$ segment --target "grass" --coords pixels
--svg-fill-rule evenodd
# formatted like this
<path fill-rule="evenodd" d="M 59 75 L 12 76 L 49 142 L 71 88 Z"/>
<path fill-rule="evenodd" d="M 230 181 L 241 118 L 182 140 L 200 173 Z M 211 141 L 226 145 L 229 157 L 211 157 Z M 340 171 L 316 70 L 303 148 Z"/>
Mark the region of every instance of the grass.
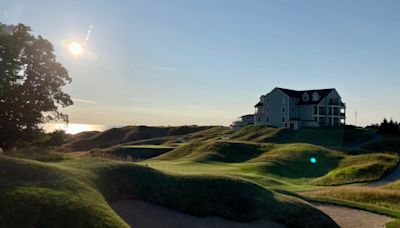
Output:
<path fill-rule="evenodd" d="M 93 132 L 70 138 L 69 145 L 85 148 L 99 147 L 88 152 L 66 154 L 36 150 L 15 152 L 6 156 L 0 155 L 0 227 L 67 227 L 80 225 L 84 227 L 123 227 L 127 226 L 109 206 L 107 202 L 121 198 L 137 198 L 198 216 L 212 215 L 240 221 L 248 221 L 265 217 L 295 228 L 299 223 L 304 227 L 335 227 L 331 220 L 305 202 L 289 195 L 310 200 L 315 200 L 359 208 L 400 218 L 400 181 L 383 187 L 375 188 L 357 186 L 335 187 L 330 186 L 372 181 L 381 178 L 394 168 L 399 159 L 397 155 L 370 151 L 345 152 L 339 150 L 371 139 L 372 132 L 360 129 L 302 129 L 295 131 L 278 129 L 261 126 L 249 126 L 235 132 L 223 127 L 203 127 L 165 128 L 127 127 L 100 133 Z M 140 161 L 139 163 L 114 161 L 109 159 L 99 159 L 94 157 L 110 158 L 119 160 Z M 382 142 L 389 141 L 394 144 L 397 140 L 384 137 Z M 304 197 L 288 191 L 303 191 Z M 395 228 L 399 221 L 387 225 Z M 311 163 L 310 158 L 315 158 L 317 162 Z M 394 151 L 383 149 L 377 151 Z M 381 148 L 387 148 L 385 143 Z"/>
<path fill-rule="evenodd" d="M 372 181 L 381 178 L 396 166 L 398 157 L 394 155 L 374 153 L 366 154 L 352 155 L 318 146 L 307 144 L 264 144 L 224 141 L 207 141 L 203 142 L 188 143 L 162 155 L 142 162 L 160 170 L 182 174 L 208 174 L 231 175 L 246 178 L 267 187 L 277 188 L 295 191 L 316 188 L 317 185 L 336 185 Z M 312 164 L 309 158 L 315 158 L 317 162 Z"/>
<path fill-rule="evenodd" d="M 175 137 L 182 136 L 201 131 L 203 131 L 214 127 L 204 126 L 191 126 L 169 127 L 159 127 L 137 126 L 127 126 L 125 127 L 117 128 L 113 128 L 102 132 L 90 134 L 86 134 L 82 133 L 79 135 L 82 137 L 76 137 L 70 136 L 68 142 L 63 147 L 71 151 L 77 151 L 88 150 L 96 148 L 105 148 L 113 146 L 118 144 L 139 141 L 143 144 L 143 141 L 149 140 L 153 140 L 152 143 L 158 142 L 162 143 L 166 142 L 162 139 L 167 137 L 166 141 L 171 140 L 170 137 L 175 136 Z"/>
<path fill-rule="evenodd" d="M 169 174 L 146 167 L 130 163 L 90 158 L 71 159 L 55 163 L 47 163 L 4 156 L 0 156 L 0 226 L 5 227 L 72 227 L 128 227 L 108 205 L 107 201 L 122 198 L 137 198 L 198 216 L 205 216 L 212 215 L 240 221 L 248 221 L 265 217 L 292 227 L 298 224 L 302 224 L 306 227 L 336 227 L 332 220 L 303 201 L 277 193 L 254 183 L 238 178 L 205 175 L 199 176 Z"/>
<path fill-rule="evenodd" d="M 3 227 L 128 227 L 110 208 L 102 195 L 96 190 L 72 175 L 68 172 L 55 166 L 40 162 L 6 157 L 0 155 L 0 226 Z"/>
<path fill-rule="evenodd" d="M 341 187 L 305 192 L 301 193 L 305 195 L 307 200 L 314 200 L 322 202 L 326 202 L 356 208 L 390 216 L 398 219 L 387 224 L 386 227 L 397 227 L 400 223 L 400 181 L 381 187 L 365 187 L 359 186 Z"/>
<path fill-rule="evenodd" d="M 368 144 L 365 147 L 365 149 L 373 151 L 382 152 L 393 152 L 400 153 L 400 136 L 398 135 L 383 135 L 380 141 L 374 143 Z"/>
<path fill-rule="evenodd" d="M 287 143 L 304 143 L 317 145 L 327 147 L 332 147 L 336 148 L 354 145 L 366 142 L 372 138 L 372 132 L 364 129 L 338 128 L 303 128 L 295 131 L 290 129 L 278 129 L 265 126 L 254 126 L 250 125 L 237 131 L 231 135 L 231 139 L 237 140 L 259 142 L 268 142 L 284 144 Z"/>
<path fill-rule="evenodd" d="M 365 182 L 377 180 L 386 175 L 397 165 L 399 159 L 398 156 L 389 154 L 363 154 L 359 155 L 348 156 L 341 160 L 337 168 L 332 170 L 328 174 L 313 181 L 314 184 L 321 185 L 338 185 L 359 182 Z"/>
<path fill-rule="evenodd" d="M 138 161 L 147 159 L 161 155 L 174 149 L 174 147 L 165 146 L 161 145 L 119 145 L 104 149 L 93 149 L 87 153 L 88 156 L 93 157 L 99 157 L 125 161 Z"/>

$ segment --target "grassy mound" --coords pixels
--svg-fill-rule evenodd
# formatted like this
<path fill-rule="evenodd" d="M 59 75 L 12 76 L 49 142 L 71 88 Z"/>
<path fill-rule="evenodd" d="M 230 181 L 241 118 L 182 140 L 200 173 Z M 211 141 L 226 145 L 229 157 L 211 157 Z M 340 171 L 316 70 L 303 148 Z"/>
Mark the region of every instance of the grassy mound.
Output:
<path fill-rule="evenodd" d="M 0 227 L 128 227 L 110 208 L 100 193 L 62 169 L 40 162 L 10 158 L 4 156 L 0 156 Z"/>
<path fill-rule="evenodd" d="M 265 126 L 248 126 L 241 129 L 231 135 L 231 139 L 237 140 L 259 142 L 286 143 L 305 143 L 329 147 L 338 147 L 349 146 L 358 144 L 369 141 L 372 137 L 371 132 L 364 129 L 338 128 L 303 128 L 295 131 L 290 129 L 278 129 Z"/>
<path fill-rule="evenodd" d="M 214 140 L 223 139 L 227 137 L 233 132 L 230 128 L 220 126 L 216 126 L 205 130 L 189 134 L 184 137 L 185 140 L 189 142 L 197 142 L 201 141 Z"/>
<path fill-rule="evenodd" d="M 225 177 L 169 175 L 147 167 L 132 164 L 91 158 L 87 159 L 73 159 L 51 164 L 40 162 L 0 156 L 0 226 L 7 227 L 128 227 L 108 205 L 105 199 L 110 200 L 122 198 L 136 198 L 199 216 L 213 215 L 240 221 L 248 221 L 264 217 L 294 227 L 298 224 L 308 227 L 337 227 L 330 218 L 303 201 L 274 192 L 248 181 Z"/>
<path fill-rule="evenodd" d="M 158 157 L 155 159 L 166 160 L 170 160 L 185 159 L 194 161 L 207 162 L 213 161 L 226 162 L 241 162 L 249 160 L 257 156 L 261 153 L 263 148 L 259 145 L 251 143 L 228 142 L 220 141 L 210 141 L 206 142 L 199 142 L 183 145 L 175 150 Z"/>
<path fill-rule="evenodd" d="M 400 153 L 400 136 L 390 135 L 383 135 L 380 141 L 369 144 L 366 145 L 365 148 L 366 149 L 373 151 L 384 152 L 393 152 Z"/>
<path fill-rule="evenodd" d="M 127 198 L 134 198 L 143 200 L 198 216 L 208 216 L 212 215 L 239 221 L 249 221 L 262 218 L 267 218 L 294 227 L 300 223 L 307 227 L 315 227 L 322 226 L 335 227 L 332 220 L 303 201 L 274 192 L 248 181 L 227 177 L 170 175 L 150 168 L 126 163 L 106 163 L 102 161 L 95 162 L 88 160 L 83 161 L 69 161 L 65 163 L 70 167 L 94 170 L 97 176 L 93 181 L 97 183 L 100 190 L 108 199 Z"/>
<path fill-rule="evenodd" d="M 335 169 L 329 172 L 328 174 L 313 181 L 314 184 L 321 185 L 335 185 L 351 183 L 360 182 L 374 181 L 379 179 L 387 174 L 396 167 L 398 161 L 398 157 L 394 155 L 386 154 L 365 154 L 363 155 L 347 156 L 339 162 L 339 166 Z"/>
<path fill-rule="evenodd" d="M 232 134 L 230 137 L 231 139 L 243 141 L 264 142 L 266 142 L 272 137 L 276 135 L 280 130 L 280 129 L 265 126 L 259 125 L 250 125 L 240 129 Z"/>
<path fill-rule="evenodd" d="M 270 146 L 271 150 L 266 152 L 255 158 L 249 161 L 250 162 L 259 163 L 258 167 L 262 173 L 269 173 L 290 178 L 309 178 L 322 176 L 337 166 L 338 162 L 343 157 L 340 153 L 326 149 L 325 148 L 308 144 L 287 144 L 283 145 L 278 145 Z M 310 159 L 314 158 L 316 162 L 312 163 Z"/>
<path fill-rule="evenodd" d="M 357 187 L 354 186 L 350 187 L 339 187 L 320 190 L 307 192 L 302 193 L 306 196 L 319 200 L 323 201 L 336 203 L 342 205 L 349 206 L 357 208 L 364 209 L 383 214 L 386 214 L 395 217 L 400 218 L 400 191 L 392 189 L 388 189 L 383 187 Z"/>
<path fill-rule="evenodd" d="M 163 146 L 157 145 L 119 145 L 104 149 L 94 149 L 90 151 L 87 155 L 91 157 L 99 157 L 112 159 L 117 160 L 138 161 L 147 159 L 155 157 L 161 155 L 174 149 L 174 147 Z"/>
<path fill-rule="evenodd" d="M 243 163 L 242 171 L 257 173 L 261 175 L 269 174 L 291 178 L 312 177 L 316 177 L 324 175 L 337 166 L 338 162 L 342 157 L 340 153 L 316 146 L 307 144 L 287 144 L 283 145 L 275 144 L 259 144 L 239 142 L 216 141 L 210 141 L 203 143 L 200 142 L 187 144 L 163 155 L 153 158 L 157 160 L 169 160 L 173 161 L 182 160 L 201 162 Z M 315 158 L 317 162 L 314 164 L 310 162 L 310 158 Z"/>
<path fill-rule="evenodd" d="M 373 187 L 351 186 L 323 189 L 315 191 L 303 192 L 302 194 L 309 199 L 325 202 L 328 202 L 340 205 L 366 210 L 377 213 L 386 215 L 397 218 L 397 220 L 388 223 L 385 227 L 390 228 L 399 227 L 400 221 L 400 180 L 387 185 L 379 187 Z"/>
<path fill-rule="evenodd" d="M 151 159 L 151 163 L 154 167 L 170 171 L 185 173 L 207 173 L 212 172 L 238 176 L 251 175 L 250 179 L 262 184 L 269 183 L 274 180 L 270 178 L 265 182 L 258 182 L 266 177 L 277 177 L 288 178 L 298 184 L 317 185 L 335 185 L 371 181 L 376 180 L 383 177 L 395 167 L 399 158 L 394 155 L 373 153 L 367 154 L 349 155 L 345 153 L 309 144 L 274 144 L 268 143 L 264 144 L 224 141 L 210 141 L 202 142 L 188 143 L 162 155 Z"/>
<path fill-rule="evenodd" d="M 82 133 L 82 137 L 75 137 L 74 140 L 70 140 L 68 143 L 64 144 L 64 148 L 71 150 L 71 151 L 88 150 L 95 148 L 106 148 L 115 145 L 123 143 L 150 139 L 159 138 L 170 136 L 178 136 L 185 135 L 196 132 L 207 130 L 212 127 L 202 126 L 192 126 L 170 127 L 159 127 L 137 126 L 128 126 L 120 128 L 114 128 L 95 134 L 90 137 Z"/>

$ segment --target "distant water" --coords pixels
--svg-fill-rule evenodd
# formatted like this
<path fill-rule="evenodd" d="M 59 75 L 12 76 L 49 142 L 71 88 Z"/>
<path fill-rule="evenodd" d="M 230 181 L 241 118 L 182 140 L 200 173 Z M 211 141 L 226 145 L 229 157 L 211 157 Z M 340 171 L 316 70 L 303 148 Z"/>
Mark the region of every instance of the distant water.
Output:
<path fill-rule="evenodd" d="M 70 123 L 67 125 L 63 123 L 49 123 L 43 125 L 43 129 L 47 132 L 51 132 L 58 129 L 61 129 L 66 131 L 66 133 L 73 134 L 74 134 L 85 131 L 103 131 L 109 129 L 113 127 L 118 127 L 120 126 L 104 125 L 90 124 Z"/>

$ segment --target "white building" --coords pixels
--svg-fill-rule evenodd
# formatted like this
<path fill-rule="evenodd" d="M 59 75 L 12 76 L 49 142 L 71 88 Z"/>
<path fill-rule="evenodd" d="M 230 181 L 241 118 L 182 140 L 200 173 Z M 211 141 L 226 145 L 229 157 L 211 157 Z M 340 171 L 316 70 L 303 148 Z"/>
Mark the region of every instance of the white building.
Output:
<path fill-rule="evenodd" d="M 337 127 L 345 124 L 345 113 L 346 107 L 336 89 L 329 89 L 307 90 L 299 91 L 281 88 L 275 88 L 269 93 L 260 97 L 260 101 L 255 105 L 254 124 L 257 125 L 267 125 L 282 128 L 288 128 L 297 129 L 303 127 Z"/>
<path fill-rule="evenodd" d="M 231 126 L 233 129 L 237 129 L 241 128 L 245 126 L 254 124 L 254 116 L 253 114 L 250 114 L 239 117 L 235 122 L 234 120 Z"/>

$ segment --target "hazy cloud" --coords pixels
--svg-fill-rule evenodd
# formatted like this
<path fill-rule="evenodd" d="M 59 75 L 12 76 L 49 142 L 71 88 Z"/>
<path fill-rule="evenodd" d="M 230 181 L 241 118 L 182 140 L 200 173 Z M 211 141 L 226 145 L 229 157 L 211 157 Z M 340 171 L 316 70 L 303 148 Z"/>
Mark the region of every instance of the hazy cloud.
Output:
<path fill-rule="evenodd" d="M 8 18 L 8 11 L 7 10 L 3 10 L 4 17 Z"/>
<path fill-rule="evenodd" d="M 87 32 L 85 37 L 86 43 L 89 41 L 91 33 L 92 33 L 93 25 L 90 25 Z"/>
<path fill-rule="evenodd" d="M 72 98 L 73 101 L 78 103 L 93 104 L 97 104 L 97 102 L 90 100 L 78 98 Z"/>

